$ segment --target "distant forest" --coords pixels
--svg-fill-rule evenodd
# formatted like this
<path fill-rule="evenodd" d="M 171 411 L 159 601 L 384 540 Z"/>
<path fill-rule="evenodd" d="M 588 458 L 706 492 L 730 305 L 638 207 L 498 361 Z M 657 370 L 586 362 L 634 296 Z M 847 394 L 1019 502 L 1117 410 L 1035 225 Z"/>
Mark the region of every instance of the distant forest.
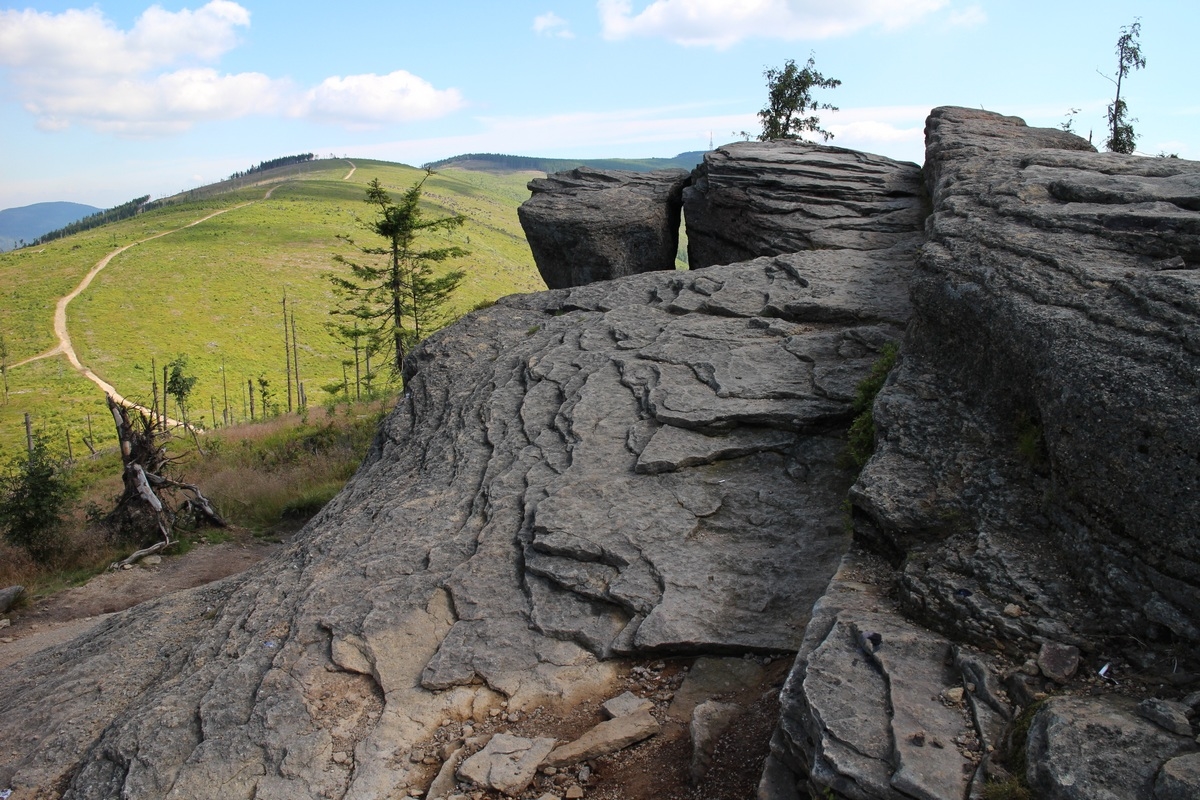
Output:
<path fill-rule="evenodd" d="M 150 196 L 146 195 L 108 209 L 87 216 L 77 221 L 56 230 L 48 232 L 34 241 L 31 245 L 40 245 L 73 234 L 92 229 L 108 223 L 132 217 L 144 210 L 148 203 Z"/>
<path fill-rule="evenodd" d="M 309 162 L 314 159 L 314 154 L 310 153 L 282 157 L 261 162 L 257 166 L 253 166 L 245 171 L 237 172 L 230 175 L 228 180 L 233 180 L 257 173 L 280 167 Z"/>

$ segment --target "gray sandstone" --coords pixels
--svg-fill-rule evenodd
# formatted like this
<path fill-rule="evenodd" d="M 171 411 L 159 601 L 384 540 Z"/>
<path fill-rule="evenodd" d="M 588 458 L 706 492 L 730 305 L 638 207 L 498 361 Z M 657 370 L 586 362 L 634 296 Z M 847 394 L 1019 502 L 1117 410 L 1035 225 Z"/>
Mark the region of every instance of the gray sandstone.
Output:
<path fill-rule="evenodd" d="M 710 769 L 716 746 L 722 736 L 742 710 L 740 706 L 732 703 L 724 703 L 714 700 L 709 700 L 697 706 L 693 711 L 689 727 L 689 731 L 692 744 L 692 754 L 689 770 L 689 777 L 693 785 L 699 785 Z"/>
<path fill-rule="evenodd" d="M 654 707 L 653 702 L 645 698 L 636 696 L 631 692 L 627 691 L 602 703 L 603 710 L 611 719 L 643 711 L 651 711 Z"/>
<path fill-rule="evenodd" d="M 1156 778 L 1162 765 L 1179 756 L 1200 751 L 1191 737 L 1173 734 L 1138 716 L 1135 701 L 1117 695 L 1096 698 L 1068 697 L 1050 699 L 1036 714 L 1030 727 L 1027 741 L 1028 781 L 1030 786 L 1048 800 L 1140 800 L 1153 797 Z"/>
<path fill-rule="evenodd" d="M 1182 704 L 1158 698 L 1147 698 L 1139 703 L 1137 707 L 1138 715 L 1170 732 L 1184 736 L 1192 736 L 1192 730 L 1187 714 L 1188 708 Z"/>
<path fill-rule="evenodd" d="M 690 174 L 683 170 L 664 170 L 647 173 L 600 170 L 582 167 L 529 182 L 532 197 L 519 207 L 518 214 L 535 261 L 545 283 L 554 290 L 651 271 L 675 269 L 683 188 Z"/>
<path fill-rule="evenodd" d="M 1193 753 L 1172 758 L 1162 765 L 1154 784 L 1153 800 L 1193 800 L 1200 795 L 1200 753 Z"/>
<path fill-rule="evenodd" d="M 596 725 L 574 741 L 555 748 L 544 760 L 545 766 L 562 767 L 613 753 L 656 735 L 660 729 L 659 723 L 648 710 L 642 710 L 612 718 Z"/>
<path fill-rule="evenodd" d="M 19 585 L 16 585 L 0 589 L 0 614 L 5 613 L 9 610 L 24 591 L 24 587 Z"/>
<path fill-rule="evenodd" d="M 494 735 L 482 750 L 464 760 L 458 770 L 458 777 L 486 789 L 492 789 L 511 796 L 519 793 L 529 785 L 546 756 L 553 750 L 556 743 L 554 739 L 544 737 L 533 739 L 502 733 Z"/>

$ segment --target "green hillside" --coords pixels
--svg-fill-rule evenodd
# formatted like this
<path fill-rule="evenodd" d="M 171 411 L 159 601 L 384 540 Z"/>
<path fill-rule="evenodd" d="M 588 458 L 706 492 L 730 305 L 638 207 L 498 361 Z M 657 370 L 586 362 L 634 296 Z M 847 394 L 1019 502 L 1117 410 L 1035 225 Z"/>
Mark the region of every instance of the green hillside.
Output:
<path fill-rule="evenodd" d="M 679 169 L 692 170 L 702 162 L 705 151 L 692 151 L 679 154 L 673 158 L 622 159 L 563 159 L 517 156 L 498 154 L 466 154 L 431 163 L 430 167 L 437 169 L 452 168 L 496 172 L 537 171 L 549 173 L 567 170 L 582 166 L 595 169 L 643 172 L 666 169 Z"/>
<path fill-rule="evenodd" d="M 57 346 L 52 324 L 56 300 L 70 292 L 101 259 L 119 247 L 141 242 L 116 256 L 67 310 L 68 330 L 79 359 L 130 399 L 150 400 L 152 360 L 158 367 L 184 353 L 199 381 L 193 393 L 192 419 L 211 425 L 214 405 L 219 419 L 227 390 L 231 410 L 242 419 L 245 380 L 265 375 L 286 407 L 282 302 L 285 292 L 296 319 L 301 377 L 311 406 L 332 399 L 321 387 L 342 380 L 342 360 L 353 355 L 326 330 L 334 298 L 324 274 L 334 270 L 333 254 L 352 252 L 337 236 L 344 233 L 365 241 L 371 237 L 356 224 L 355 215 L 370 213 L 363 188 L 375 177 L 392 190 L 404 190 L 421 176 L 421 170 L 390 163 L 354 159 L 346 160 L 323 160 L 248 176 L 170 198 L 171 204 L 120 222 L 0 256 L 0 332 L 8 348 L 9 403 L 0 406 L 0 459 L 6 459 L 23 447 L 25 412 L 58 449 L 65 450 L 68 430 L 78 456 L 90 416 L 98 446 L 114 439 L 101 391 L 73 370 L 61 353 L 18 366 L 21 361 Z M 462 213 L 469 223 L 449 236 L 472 254 L 445 267 L 464 269 L 468 275 L 453 301 L 457 313 L 506 294 L 544 289 L 516 216 L 516 207 L 529 196 L 524 184 L 538 173 L 495 173 L 445 168 L 427 182 L 424 197 L 432 213 Z M 192 225 L 215 211 L 221 214 Z"/>

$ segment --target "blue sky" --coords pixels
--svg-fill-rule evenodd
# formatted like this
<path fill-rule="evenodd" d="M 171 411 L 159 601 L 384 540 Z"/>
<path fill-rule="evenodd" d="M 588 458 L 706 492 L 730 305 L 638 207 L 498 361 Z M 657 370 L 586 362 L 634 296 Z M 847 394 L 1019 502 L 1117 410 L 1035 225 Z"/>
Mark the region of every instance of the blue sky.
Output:
<path fill-rule="evenodd" d="M 764 69 L 814 54 L 819 71 L 844 81 L 838 90 L 817 96 L 841 107 L 821 117 L 839 145 L 921 162 L 924 115 L 935 105 L 964 105 L 1023 116 L 1031 125 L 1058 125 L 1070 107 L 1079 109 L 1074 127 L 1101 142 L 1113 86 L 1096 71 L 1112 75 L 1119 29 L 1140 16 L 1147 67 L 1128 78 L 1124 93 L 1139 132 L 1138 151 L 1200 158 L 1200 50 L 1193 41 L 1200 26 L 1200 4 L 1194 0 L 1127 2 L 1053 0 L 468 0 L 313 3 L 302 0 L 167 0 L 162 3 L 101 1 L 0 6 L 0 209 L 56 199 L 107 207 L 144 194 L 161 196 L 210 182 L 263 160 L 302 152 L 420 163 L 470 151 L 563 157 L 669 156 L 737 139 L 736 131 L 759 129 L 756 114 L 765 101 Z"/>

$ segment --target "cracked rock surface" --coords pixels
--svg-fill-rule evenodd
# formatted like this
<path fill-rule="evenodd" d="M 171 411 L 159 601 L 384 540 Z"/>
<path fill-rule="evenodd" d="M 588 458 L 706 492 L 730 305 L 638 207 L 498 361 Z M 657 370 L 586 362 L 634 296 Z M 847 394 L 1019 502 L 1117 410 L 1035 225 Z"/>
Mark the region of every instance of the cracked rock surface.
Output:
<path fill-rule="evenodd" d="M 128 610 L 69 646 L 49 650 L 0 676 L 0 779 L 21 800 L 43 791 L 71 798 L 374 798 L 426 787 L 433 774 L 407 756 L 444 719 L 477 718 L 504 700 L 513 711 L 598 690 L 615 680 L 614 656 L 659 653 L 779 653 L 799 647 L 809 612 L 849 544 L 840 503 L 852 478 L 840 463 L 854 392 L 885 343 L 899 339 L 909 312 L 907 286 L 919 232 L 888 249 L 788 254 L 690 273 L 656 272 L 575 288 L 507 298 L 432 337 L 409 359 L 406 391 L 355 478 L 282 553 L 241 575 Z"/>

